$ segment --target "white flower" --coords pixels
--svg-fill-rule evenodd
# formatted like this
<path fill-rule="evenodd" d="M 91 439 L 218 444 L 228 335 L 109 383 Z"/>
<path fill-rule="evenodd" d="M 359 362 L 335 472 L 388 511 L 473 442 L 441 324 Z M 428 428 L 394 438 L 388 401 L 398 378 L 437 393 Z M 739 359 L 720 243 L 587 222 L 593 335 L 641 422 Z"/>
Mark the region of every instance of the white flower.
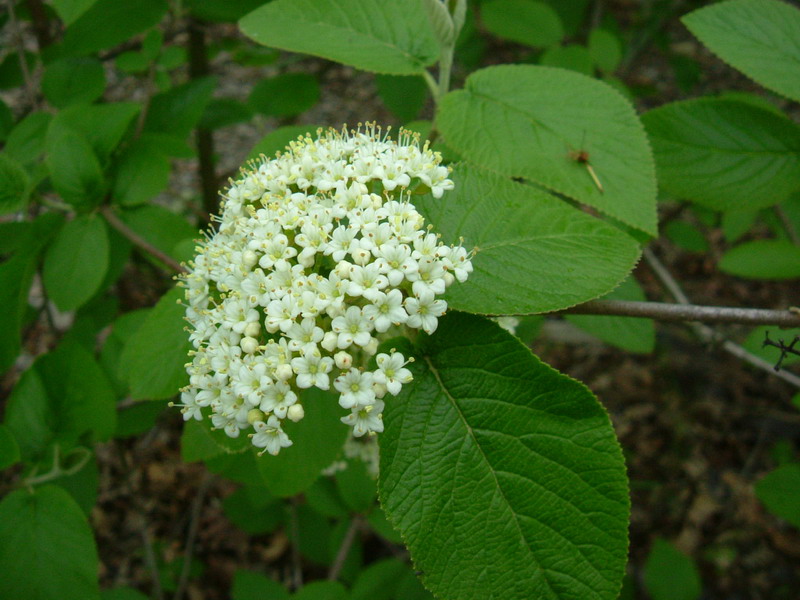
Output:
<path fill-rule="evenodd" d="M 341 422 L 353 427 L 353 436 L 360 437 L 369 433 L 378 433 L 382 432 L 384 428 L 382 418 L 382 413 L 384 406 L 384 402 L 380 400 L 376 400 L 374 404 L 361 407 L 357 406 L 351 409 L 351 414 L 341 418 Z"/>
<path fill-rule="evenodd" d="M 431 334 L 435 331 L 438 325 L 438 317 L 443 315 L 447 308 L 447 303 L 443 300 L 436 300 L 433 292 L 428 289 L 424 289 L 417 297 L 408 297 L 405 301 L 405 308 L 409 316 L 407 320 L 407 325 L 414 328 L 422 328 L 426 333 Z"/>
<path fill-rule="evenodd" d="M 367 317 L 362 314 L 362 310 L 356 306 L 350 306 L 343 316 L 336 317 L 332 322 L 331 327 L 334 332 L 338 334 L 337 346 L 341 349 L 346 349 L 353 344 L 360 346 L 366 346 L 371 340 L 372 323 Z"/>
<path fill-rule="evenodd" d="M 261 421 L 257 421 L 254 425 L 255 433 L 252 438 L 252 442 L 254 446 L 261 448 L 273 455 L 277 455 L 281 448 L 290 447 L 292 443 L 288 436 L 282 429 L 278 418 L 274 416 L 270 416 L 267 422 Z"/>
<path fill-rule="evenodd" d="M 386 293 L 382 293 L 371 299 L 373 303 L 365 306 L 362 310 L 362 314 L 365 318 L 370 319 L 374 322 L 374 330 L 380 333 L 387 331 L 393 325 L 399 325 L 405 323 L 408 317 L 406 312 L 403 308 L 403 297 L 401 291 L 394 289 Z"/>
<path fill-rule="evenodd" d="M 328 374 L 332 369 L 334 360 L 330 357 L 323 357 L 318 353 L 312 353 L 304 354 L 300 357 L 292 359 L 291 364 L 294 371 L 297 375 L 296 384 L 299 388 L 304 389 L 314 386 L 320 389 L 325 390 L 329 389 L 329 378 Z"/>
<path fill-rule="evenodd" d="M 286 417 L 288 409 L 297 402 L 297 395 L 293 392 L 291 387 L 286 383 L 281 381 L 276 383 L 268 388 L 264 393 L 259 408 L 265 413 L 273 413 L 278 417 L 282 419 Z"/>
<path fill-rule="evenodd" d="M 395 396 L 400 392 L 402 385 L 411 382 L 412 378 L 411 372 L 405 368 L 406 363 L 403 355 L 399 353 L 394 352 L 390 355 L 382 353 L 377 355 L 376 362 L 379 368 L 374 374 L 373 378 L 376 383 L 385 385 L 388 392 Z"/>
<path fill-rule="evenodd" d="M 357 369 L 353 369 L 337 377 L 334 383 L 335 389 L 341 393 L 339 401 L 340 406 L 347 409 L 357 406 L 365 406 L 374 403 L 375 399 L 375 394 L 372 388 L 373 378 L 373 374 L 369 372 L 362 372 Z"/>

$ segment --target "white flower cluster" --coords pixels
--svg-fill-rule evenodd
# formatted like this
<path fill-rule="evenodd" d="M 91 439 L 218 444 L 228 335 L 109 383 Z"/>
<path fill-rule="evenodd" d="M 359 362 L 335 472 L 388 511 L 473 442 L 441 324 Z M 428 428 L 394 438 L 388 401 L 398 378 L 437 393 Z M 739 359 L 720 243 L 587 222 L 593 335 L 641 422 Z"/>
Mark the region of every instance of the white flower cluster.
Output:
<path fill-rule="evenodd" d="M 252 164 L 225 194 L 218 230 L 203 243 L 183 280 L 193 347 L 189 386 L 183 389 L 181 406 L 186 420 L 210 414 L 213 424 L 234 438 L 247 429 L 254 445 L 274 455 L 292 443 L 282 428 L 283 419 L 302 420 L 305 409 L 299 401 L 299 391 L 311 387 L 338 390 L 340 406 L 350 412 L 341 419 L 357 437 L 383 430 L 382 415 L 386 393 L 396 395 L 411 378 L 404 355 L 394 351 L 378 354 L 374 371 L 364 369 L 383 338 L 404 333 L 403 327 L 432 333 L 448 305 L 439 297 L 454 280 L 465 281 L 472 269 L 469 253 L 461 246 L 446 246 L 430 231 L 410 200 L 411 193 L 431 192 L 436 199 L 454 186 L 439 154 L 419 145 L 417 134 L 402 130 L 396 143 L 372 124 L 354 131 L 318 131 L 318 138 L 302 137 L 274 159 Z"/>

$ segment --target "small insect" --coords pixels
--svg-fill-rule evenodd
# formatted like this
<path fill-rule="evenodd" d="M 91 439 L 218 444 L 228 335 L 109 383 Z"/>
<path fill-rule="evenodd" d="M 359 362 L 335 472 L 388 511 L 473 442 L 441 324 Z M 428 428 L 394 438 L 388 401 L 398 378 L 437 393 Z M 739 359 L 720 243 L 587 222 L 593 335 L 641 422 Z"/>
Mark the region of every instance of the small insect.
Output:
<path fill-rule="evenodd" d="M 583 149 L 578 150 L 570 150 L 569 154 L 569 158 L 574 161 L 585 166 L 587 171 L 601 194 L 604 193 L 604 189 L 589 160 L 589 152 Z"/>

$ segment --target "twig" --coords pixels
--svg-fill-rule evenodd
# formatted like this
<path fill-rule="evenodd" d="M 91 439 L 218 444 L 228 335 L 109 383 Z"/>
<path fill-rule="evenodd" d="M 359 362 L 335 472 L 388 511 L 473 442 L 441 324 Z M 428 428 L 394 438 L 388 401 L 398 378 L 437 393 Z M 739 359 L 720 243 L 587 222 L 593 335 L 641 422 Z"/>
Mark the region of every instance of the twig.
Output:
<path fill-rule="evenodd" d="M 141 534 L 144 552 L 144 557 L 147 568 L 150 572 L 153 584 L 153 594 L 156 600 L 164 600 L 164 594 L 159 575 L 159 571 L 151 537 L 148 528 L 147 523 L 143 515 L 140 515 L 142 521 Z"/>
<path fill-rule="evenodd" d="M 745 361 L 758 368 L 773 374 L 800 389 L 800 377 L 784 371 L 775 372 L 771 364 L 748 351 L 739 345 L 727 340 L 708 326 L 698 322 L 689 322 L 690 325 L 701 340 L 705 342 L 714 342 L 721 343 L 722 348 L 729 353 Z M 646 248 L 643 254 L 646 261 L 664 286 L 680 304 L 690 304 L 689 300 L 677 282 L 652 251 Z"/>
<path fill-rule="evenodd" d="M 37 102 L 37 98 L 35 86 L 28 66 L 25 53 L 23 33 L 16 15 L 14 5 L 14 0 L 5 0 L 8 8 L 11 24 L 16 42 L 16 48 L 25 85 L 25 90 L 31 107 L 35 107 Z"/>
<path fill-rule="evenodd" d="M 120 219 L 108 204 L 99 209 L 110 225 L 111 225 L 138 248 L 162 262 L 168 267 L 174 271 L 180 273 L 184 273 L 188 271 L 184 266 L 168 255 L 148 242 L 129 227 Z"/>
<path fill-rule="evenodd" d="M 327 577 L 328 581 L 335 581 L 338 577 L 343 567 L 350 550 L 355 539 L 356 534 L 360 528 L 361 524 L 361 519 L 359 515 L 354 515 L 338 550 L 335 558 L 329 570 Z"/>
<path fill-rule="evenodd" d="M 594 300 L 560 311 L 555 314 L 574 314 L 607 315 L 648 318 L 664 321 L 698 321 L 710 323 L 731 323 L 755 325 L 773 325 L 784 328 L 793 327 L 800 327 L 800 315 L 788 310 L 778 310 L 726 307 L 705 306 L 686 304 L 613 300 Z"/>
<path fill-rule="evenodd" d="M 208 488 L 214 480 L 216 476 L 207 471 L 198 489 L 192 505 L 182 568 L 173 600 L 181 600 L 187 588 L 188 584 L 195 541 L 199 523 L 200 515 Z"/>

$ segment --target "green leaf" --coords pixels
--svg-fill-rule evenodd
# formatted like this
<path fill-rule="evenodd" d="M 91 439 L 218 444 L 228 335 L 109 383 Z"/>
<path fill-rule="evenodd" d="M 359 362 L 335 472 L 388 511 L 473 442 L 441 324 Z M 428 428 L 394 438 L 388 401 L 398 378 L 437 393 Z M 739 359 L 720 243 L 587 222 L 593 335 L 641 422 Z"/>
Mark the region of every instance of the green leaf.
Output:
<path fill-rule="evenodd" d="M 328 520 L 307 505 L 301 504 L 296 506 L 297 530 L 297 547 L 301 554 L 311 562 L 317 565 L 326 566 L 333 560 L 336 550 L 331 543 L 332 528 Z"/>
<path fill-rule="evenodd" d="M 496 324 L 474 315 L 450 314 L 440 320 L 437 332 L 424 341 L 411 368 L 414 378 L 385 408 L 385 431 L 381 435 L 380 500 L 391 522 L 402 534 L 417 568 L 424 571 L 423 582 L 435 595 L 454 600 L 481 598 L 616 599 L 626 563 L 629 499 L 623 458 L 607 413 L 585 386 L 540 362 L 526 347 Z"/>
<path fill-rule="evenodd" d="M 491 33 L 501 38 L 534 47 L 547 47 L 559 43 L 564 35 L 562 23 L 557 13 L 545 3 L 532 0 L 490 0 L 481 4 L 481 17 L 485 27 Z"/>
<path fill-rule="evenodd" d="M 619 39 L 612 33 L 603 29 L 594 29 L 590 34 L 588 42 L 588 50 L 595 64 L 602 71 L 606 73 L 611 73 L 615 71 L 621 62 L 622 56 L 622 48 Z"/>
<path fill-rule="evenodd" d="M 664 227 L 663 232 L 669 240 L 679 247 L 690 252 L 702 253 L 708 251 L 708 243 L 704 235 L 696 226 L 685 220 L 672 220 Z"/>
<path fill-rule="evenodd" d="M 137 309 L 120 315 L 113 323 L 110 334 L 106 338 L 100 354 L 100 363 L 104 368 L 120 397 L 127 395 L 128 386 L 121 381 L 120 368 L 120 357 L 125 344 L 139 328 L 144 321 L 151 309 Z"/>
<path fill-rule="evenodd" d="M 183 139 L 187 137 L 192 129 L 197 124 L 210 100 L 217 83 L 216 77 L 208 76 L 190 81 L 153 97 L 144 125 L 145 131 L 163 134 L 169 134 Z"/>
<path fill-rule="evenodd" d="M 639 246 L 633 239 L 613 226 L 596 219 L 534 187 L 511 181 L 495 174 L 459 167 L 450 175 L 456 188 L 437 200 L 427 195 L 414 200 L 415 205 L 446 243 L 458 243 L 462 237 L 466 249 L 479 248 L 472 260 L 474 271 L 466 282 L 452 284 L 445 297 L 451 308 L 484 314 L 518 314 L 544 312 L 562 309 L 600 296 L 614 289 L 632 269 L 640 254 Z"/>
<path fill-rule="evenodd" d="M 787 240 L 758 240 L 741 244 L 726 252 L 720 260 L 719 265 L 720 270 L 732 275 L 746 278 L 770 280 L 791 279 L 800 277 L 800 246 L 795 245 Z"/>
<path fill-rule="evenodd" d="M 278 151 L 283 152 L 288 146 L 290 142 L 294 141 L 300 136 L 304 136 L 309 133 L 313 138 L 319 126 L 311 125 L 292 125 L 278 128 L 268 134 L 255 145 L 248 155 L 248 159 L 256 159 L 262 154 L 269 158 L 273 158 Z"/>
<path fill-rule="evenodd" d="M 652 600 L 697 600 L 700 596 L 702 590 L 698 570 L 692 559 L 675 548 L 672 544 L 661 538 L 656 538 L 645 565 L 644 576 L 644 582 Z"/>
<path fill-rule="evenodd" d="M 47 138 L 47 153 L 46 160 L 53 186 L 65 201 L 79 210 L 88 210 L 100 202 L 106 190 L 106 182 L 98 159 L 86 138 L 70 129 L 58 127 L 55 129 L 51 128 Z"/>
<path fill-rule="evenodd" d="M 375 81 L 379 96 L 387 108 L 402 121 L 406 122 L 415 119 L 423 107 L 428 96 L 428 89 L 423 79 L 419 77 L 384 75 L 376 75 Z M 439 0 L 431 0 L 439 4 Z"/>
<path fill-rule="evenodd" d="M 12 111 L 4 101 L 0 98 L 0 141 L 6 140 L 10 131 L 11 131 L 14 125 L 14 117 Z"/>
<path fill-rule="evenodd" d="M 114 434 L 114 438 L 123 439 L 138 436 L 148 431 L 154 427 L 158 419 L 167 408 L 166 402 L 152 401 L 147 401 L 134 404 L 118 411 L 117 426 Z"/>
<path fill-rule="evenodd" d="M 135 589 L 126 587 L 118 588 L 103 590 L 101 592 L 101 600 L 147 600 L 150 598 L 144 595 L 143 593 Z"/>
<path fill-rule="evenodd" d="M 4 182 L 0 188 L 0 215 L 11 213 L 21 210 L 26 206 L 30 190 L 30 179 L 26 171 L 23 166 L 6 152 L 0 153 L 0 181 Z"/>
<path fill-rule="evenodd" d="M 120 213 L 120 218 L 132 229 L 150 243 L 178 261 L 192 259 L 193 252 L 182 251 L 181 243 L 187 240 L 193 240 L 200 237 L 199 231 L 184 218 L 160 206 L 148 205 L 125 211 Z M 158 260 L 147 256 L 156 264 L 162 264 Z"/>
<path fill-rule="evenodd" d="M 270 497 L 267 491 L 263 490 L 271 500 L 267 505 L 258 507 L 253 505 L 245 488 L 241 488 L 223 500 L 222 505 L 225 515 L 231 522 L 249 535 L 259 535 L 273 532 L 283 520 L 284 512 L 282 503 L 277 499 Z"/>
<path fill-rule="evenodd" d="M 756 495 L 771 513 L 796 527 L 800 528 L 800 483 L 800 464 L 794 463 L 789 463 L 776 468 L 756 483 L 755 488 Z"/>
<path fill-rule="evenodd" d="M 450 13 L 448 5 L 439 0 L 423 0 L 423 6 L 438 42 L 443 49 L 452 47 L 456 40 L 457 32 L 454 20 Z M 466 10 L 466 2 L 460 2 L 461 6 Z M 460 20 L 459 29 L 463 24 L 463 16 Z"/>
<path fill-rule="evenodd" d="M 304 495 L 307 503 L 318 512 L 328 517 L 339 518 L 347 517 L 349 513 L 349 508 L 344 502 L 339 493 L 336 485 L 329 477 L 322 477 L 317 479 L 313 485 L 304 492 Z"/>
<path fill-rule="evenodd" d="M 229 0 L 186 0 L 184 5 L 190 8 L 193 16 L 198 17 L 203 20 L 218 22 L 235 22 L 243 16 L 265 3 L 263 0 L 238 0 L 234 3 Z"/>
<path fill-rule="evenodd" d="M 305 585 L 292 596 L 292 600 L 348 600 L 350 597 L 342 584 L 336 581 L 313 581 Z"/>
<path fill-rule="evenodd" d="M 184 366 L 187 360 L 187 354 L 191 347 L 185 327 L 184 315 L 185 307 L 177 302 L 183 298 L 183 289 L 175 288 L 162 297 L 147 317 L 141 326 L 124 347 L 120 361 L 120 373 L 130 386 L 130 395 L 132 399 L 159 399 L 172 397 L 178 394 L 180 388 L 189 381 Z"/>
<path fill-rule="evenodd" d="M 268 116 L 283 117 L 295 116 L 313 107 L 318 101 L 320 97 L 320 89 L 316 78 L 310 74 L 302 73 L 286 73 L 270 78 L 261 80 L 253 87 L 248 100 L 249 106 L 254 110 Z"/>
<path fill-rule="evenodd" d="M 591 77 L 594 73 L 594 63 L 593 58 L 587 48 L 578 44 L 570 44 L 565 46 L 555 46 L 548 49 L 540 56 L 539 63 L 544 66 L 555 67 L 572 71 Z"/>
<path fill-rule="evenodd" d="M 652 320 L 639 318 L 607 316 L 579 315 L 567 315 L 566 319 L 577 326 L 607 343 L 631 352 L 642 353 L 649 353 L 653 351 L 655 344 L 655 328 Z M 609 300 L 622 300 L 643 301 L 647 299 L 634 277 L 630 276 L 615 289 L 602 298 Z"/>
<path fill-rule="evenodd" d="M 284 422 L 284 429 L 293 442 L 292 446 L 282 449 L 278 456 L 264 455 L 257 458 L 258 467 L 266 486 L 272 494 L 281 497 L 289 497 L 302 492 L 313 484 L 322 470 L 333 462 L 341 451 L 349 429 L 339 420 L 343 415 L 335 394 L 312 388 L 301 391 L 300 398 L 305 410 L 305 416 L 301 422 L 295 423 Z"/>
<path fill-rule="evenodd" d="M 209 427 L 205 424 L 193 419 L 185 422 L 182 432 L 181 439 L 181 457 L 184 462 L 193 462 L 210 459 L 221 456 L 227 451 L 224 447 L 217 443 Z"/>
<path fill-rule="evenodd" d="M 248 121 L 252 118 L 253 112 L 247 104 L 233 98 L 212 98 L 206 107 L 198 126 L 203 129 L 213 130 Z"/>
<path fill-rule="evenodd" d="M 84 304 L 97 292 L 107 270 L 109 261 L 109 242 L 105 221 L 95 213 L 76 217 L 65 225 L 59 232 L 46 253 L 43 268 L 43 281 L 48 295 L 62 311 L 72 311 Z"/>
<path fill-rule="evenodd" d="M 653 160 L 644 131 L 631 105 L 617 91 L 605 84 L 579 74 L 552 68 L 524 65 L 506 65 L 486 68 L 470 75 L 463 90 L 452 91 L 442 99 L 437 117 L 437 125 L 449 146 L 477 166 L 508 176 L 526 178 L 596 208 L 625 223 L 650 234 L 656 234 L 656 190 Z M 587 151 L 589 162 L 604 189 L 601 193 L 585 165 L 572 156 L 577 151 Z"/>
<path fill-rule="evenodd" d="M 721 219 L 721 227 L 726 241 L 732 243 L 736 241 L 748 231 L 754 224 L 758 218 L 758 210 L 751 209 L 749 210 L 732 210 L 724 212 Z"/>
<path fill-rule="evenodd" d="M 70 25 L 98 0 L 51 0 L 51 3 L 56 12 L 66 26 Z"/>
<path fill-rule="evenodd" d="M 0 571 L 8 575 L 0 578 L 0 596 L 6 600 L 26 600 L 52 598 L 63 600 L 100 600 L 98 580 L 98 557 L 91 529 L 79 507 L 66 491 L 56 486 L 44 486 L 31 493 L 25 490 L 12 491 L 0 503 Z"/>
<path fill-rule="evenodd" d="M 800 128 L 786 118 L 746 103 L 708 98 L 703 98 L 668 104 L 646 113 L 642 118 L 654 148 L 660 187 L 674 197 L 689 199 L 716 210 L 745 210 L 774 205 L 786 199 L 790 193 L 800 187 Z"/>
<path fill-rule="evenodd" d="M 33 112 L 23 119 L 13 128 L 8 137 L 4 152 L 24 165 L 28 165 L 37 161 L 45 150 L 45 143 L 47 131 L 52 117 L 49 113 L 41 112 Z"/>
<path fill-rule="evenodd" d="M 112 193 L 112 197 L 115 202 L 124 206 L 133 206 L 146 203 L 164 189 L 168 184 L 171 165 L 168 157 L 161 152 L 160 144 L 155 140 L 142 136 L 129 145 L 118 159 Z"/>
<path fill-rule="evenodd" d="M 335 479 L 340 496 L 351 510 L 357 513 L 366 513 L 374 504 L 377 492 L 375 479 L 369 475 L 364 462 L 357 459 L 349 459 L 346 468 L 336 473 Z"/>
<path fill-rule="evenodd" d="M 51 129 L 66 127 L 83 134 L 92 147 L 99 160 L 104 164 L 120 142 L 128 129 L 133 119 L 142 108 L 138 103 L 130 102 L 115 102 L 115 103 L 95 105 L 79 105 L 70 107 L 60 112 L 55 118 Z"/>
<path fill-rule="evenodd" d="M 258 43 L 284 50 L 318 56 L 368 71 L 401 75 L 420 74 L 438 58 L 439 50 L 435 35 L 419 0 L 394 0 L 390 2 L 365 2 L 361 0 L 275 0 L 250 13 L 239 21 L 241 31 Z"/>
<path fill-rule="evenodd" d="M 57 485 L 67 491 L 80 507 L 88 519 L 91 515 L 92 510 L 97 501 L 99 482 L 99 472 L 96 458 L 92 455 L 78 472 L 65 476 L 61 477 L 56 481 Z M 86 449 L 82 447 L 76 449 L 75 453 L 79 456 L 81 460 L 85 460 L 85 453 L 90 452 Z M 69 455 L 65 460 L 69 464 Z"/>
<path fill-rule="evenodd" d="M 701 41 L 723 60 L 760 84 L 795 101 L 800 101 L 800 46 L 797 41 L 800 30 L 800 10 L 788 3 L 777 0 L 731 0 L 702 8 L 683 17 L 682 21 Z"/>
<path fill-rule="evenodd" d="M 232 600 L 289 600 L 290 596 L 288 592 L 281 584 L 259 573 L 241 570 L 237 570 L 234 575 L 234 579 L 231 594 Z"/>
<path fill-rule="evenodd" d="M 5 469 L 17 463 L 20 459 L 20 449 L 15 437 L 7 425 L 0 423 L 0 470 Z"/>
<path fill-rule="evenodd" d="M 166 0 L 139 0 L 135 3 L 121 2 L 117 0 L 98 0 L 70 25 L 65 32 L 63 41 L 56 50 L 63 56 L 86 55 L 97 51 L 115 46 L 158 23 L 169 8 Z"/>
<path fill-rule="evenodd" d="M 380 560 L 372 564 L 360 573 L 351 591 L 350 600 L 390 600 L 399 582 L 405 575 L 408 569 L 406 564 L 394 558 Z"/>
<path fill-rule="evenodd" d="M 79 58 L 67 58 L 52 63 L 47 67 L 42 80 L 42 91 L 46 99 L 54 106 L 58 108 L 64 108 L 72 104 L 85 103 L 90 103 L 102 96 L 105 89 L 106 83 L 103 65 L 98 59 L 91 57 Z"/>

